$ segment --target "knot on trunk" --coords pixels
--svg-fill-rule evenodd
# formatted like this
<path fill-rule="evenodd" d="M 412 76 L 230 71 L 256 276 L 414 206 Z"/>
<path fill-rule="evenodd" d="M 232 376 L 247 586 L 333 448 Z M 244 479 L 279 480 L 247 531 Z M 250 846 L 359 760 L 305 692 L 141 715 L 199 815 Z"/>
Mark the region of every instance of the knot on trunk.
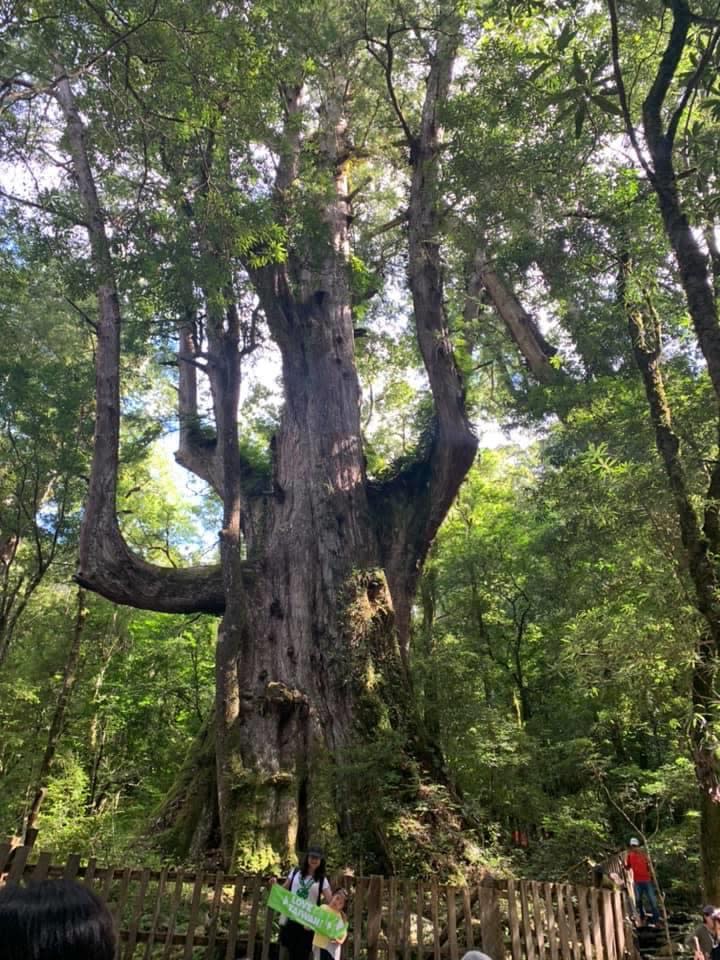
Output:
<path fill-rule="evenodd" d="M 299 690 L 290 687 L 279 681 L 269 681 L 266 686 L 263 697 L 265 711 L 275 710 L 282 716 L 287 716 L 296 711 L 306 712 L 309 708 L 309 702 L 307 696 Z"/>

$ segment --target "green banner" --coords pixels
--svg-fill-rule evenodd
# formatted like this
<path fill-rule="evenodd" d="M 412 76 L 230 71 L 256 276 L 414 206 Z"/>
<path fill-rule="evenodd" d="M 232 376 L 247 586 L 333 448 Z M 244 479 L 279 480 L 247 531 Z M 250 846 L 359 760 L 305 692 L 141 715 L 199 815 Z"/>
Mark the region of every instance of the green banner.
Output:
<path fill-rule="evenodd" d="M 345 933 L 346 927 L 341 917 L 334 912 L 324 910 L 284 888 L 280 883 L 275 883 L 271 888 L 267 903 L 268 907 L 309 928 L 331 939 L 339 939 Z"/>

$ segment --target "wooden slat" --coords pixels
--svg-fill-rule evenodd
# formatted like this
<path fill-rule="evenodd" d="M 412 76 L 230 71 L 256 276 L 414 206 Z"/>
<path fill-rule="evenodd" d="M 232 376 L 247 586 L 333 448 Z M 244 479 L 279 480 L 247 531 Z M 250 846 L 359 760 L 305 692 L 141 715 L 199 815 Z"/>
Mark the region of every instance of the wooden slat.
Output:
<path fill-rule="evenodd" d="M 459 955 L 457 931 L 456 889 L 453 885 L 446 888 L 447 908 L 447 932 L 449 944 L 450 960 L 459 960 Z"/>
<path fill-rule="evenodd" d="M 353 956 L 354 960 L 359 960 L 362 950 L 363 908 L 366 886 L 366 880 L 363 878 L 358 878 L 355 889 L 354 911 L 353 922 Z"/>
<path fill-rule="evenodd" d="M 507 884 L 508 910 L 511 941 L 511 951 L 513 960 L 521 960 L 522 955 L 520 925 L 520 921 L 518 913 L 517 895 L 516 884 L 513 879 L 509 879 Z M 483 892 L 482 886 L 479 890 L 479 897 L 481 897 Z"/>
<path fill-rule="evenodd" d="M 148 960 L 151 956 L 156 937 L 157 928 L 159 920 L 163 897 L 165 889 L 167 874 L 167 866 L 161 872 L 157 882 L 154 905 L 152 914 L 151 925 L 144 955 L 144 960 Z"/>
<path fill-rule="evenodd" d="M 440 935 L 439 912 L 438 883 L 434 880 L 431 885 L 431 919 L 433 931 L 433 952 L 434 960 L 440 960 L 441 952 Z"/>
<path fill-rule="evenodd" d="M 418 957 L 424 957 L 424 887 L 422 882 L 418 882 L 417 888 L 416 927 L 416 933 L 418 948 Z"/>
<path fill-rule="evenodd" d="M 568 925 L 575 960 L 581 960 L 581 938 L 578 932 L 578 923 L 574 904 L 576 899 L 579 905 L 580 898 L 576 889 L 566 883 L 565 888 L 565 901 L 567 913 Z"/>
<path fill-rule="evenodd" d="M 557 937 L 557 929 L 555 912 L 553 904 L 553 884 L 547 882 L 544 886 L 545 890 L 545 906 L 546 928 L 548 942 L 551 960 L 559 960 L 559 955 Z"/>
<path fill-rule="evenodd" d="M 367 925 L 366 952 L 368 960 L 377 960 L 382 919 L 383 877 L 373 875 L 370 879 L 367 902 Z"/>
<path fill-rule="evenodd" d="M 462 890 L 463 914 L 465 930 L 465 947 L 466 951 L 474 950 L 474 934 L 472 920 L 472 906 L 469 887 L 464 886 Z"/>
<path fill-rule="evenodd" d="M 150 872 L 149 869 L 143 872 L 136 896 L 134 905 L 128 926 L 128 937 L 124 954 L 125 960 L 131 960 L 135 948 L 140 921 L 143 910 L 146 892 L 150 878 Z"/>
<path fill-rule="evenodd" d="M 626 948 L 625 941 L 625 930 L 622 891 L 614 890 L 612 894 L 613 912 L 616 944 L 618 960 L 623 960 Z"/>
<path fill-rule="evenodd" d="M 117 928 L 122 927 L 122 916 L 128 894 L 131 877 L 131 872 L 128 868 L 123 874 L 120 884 L 117 900 L 111 910 Z"/>
<path fill-rule="evenodd" d="M 68 858 L 63 873 L 63 880 L 75 880 L 79 874 L 80 866 L 80 854 L 71 854 Z"/>
<path fill-rule="evenodd" d="M 405 881 L 403 885 L 403 926 L 402 930 L 403 944 L 403 960 L 410 960 L 410 916 L 412 908 L 412 885 L 409 881 Z"/>
<path fill-rule="evenodd" d="M 560 944 L 560 949 L 563 960 L 572 960 L 571 936 L 566 912 L 564 888 L 562 884 L 558 884 L 556 889 L 557 897 L 557 914 Z M 576 937 L 573 935 L 573 942 Z"/>
<path fill-rule="evenodd" d="M 496 889 L 488 887 L 479 889 L 479 906 L 482 950 L 492 958 L 504 958 L 505 948 L 498 894 Z"/>
<path fill-rule="evenodd" d="M 39 857 L 37 863 L 34 867 L 29 881 L 33 883 L 41 882 L 47 879 L 51 863 L 51 854 L 48 852 L 42 852 Z"/>
<path fill-rule="evenodd" d="M 238 878 L 235 884 L 233 899 L 230 914 L 228 932 L 228 941 L 225 956 L 225 960 L 234 960 L 235 956 L 235 949 L 237 938 L 239 919 L 243 893 L 243 881 Z"/>
<path fill-rule="evenodd" d="M 528 960 L 535 960 L 536 955 L 536 951 L 530 915 L 530 906 L 529 885 L 527 881 L 521 879 L 520 884 L 520 896 L 522 911 L 523 934 L 525 943 L 525 949 Z"/>
<path fill-rule="evenodd" d="M 249 960 L 253 960 L 257 930 L 257 926 L 260 897 L 260 878 L 255 877 L 250 887 L 251 891 L 251 903 L 249 921 L 247 956 Z"/>
<path fill-rule="evenodd" d="M 546 955 L 544 921 L 541 898 L 541 893 L 542 885 L 534 881 L 531 884 L 533 916 L 534 918 L 534 929 L 538 950 L 538 954 L 539 960 L 545 960 Z"/>
<path fill-rule="evenodd" d="M 15 853 L 11 863 L 6 881 L 8 885 L 18 884 L 22 878 L 26 864 L 28 858 L 32 848 L 28 846 L 15 847 Z"/>
<path fill-rule="evenodd" d="M 590 888 L 591 923 L 593 944 L 596 960 L 605 960 L 604 954 L 599 899 L 599 891 L 594 888 Z"/>
<path fill-rule="evenodd" d="M 602 931 L 605 949 L 604 956 L 609 960 L 617 960 L 617 956 L 615 940 L 615 928 L 612 897 L 611 891 L 602 889 L 601 894 L 600 902 L 602 917 Z"/>
<path fill-rule="evenodd" d="M 270 945 L 272 938 L 272 933 L 273 911 L 265 906 L 265 917 L 263 937 L 261 956 L 261 960 L 269 960 L 269 955 Z M 251 956 L 248 960 L 252 960 Z"/>
<path fill-rule="evenodd" d="M 172 949 L 174 935 L 178 910 L 182 895 L 183 885 L 183 871 L 181 870 L 175 872 L 175 886 L 170 907 L 168 926 L 165 938 L 163 953 L 163 960 L 168 960 Z"/>
<path fill-rule="evenodd" d="M 388 960 L 396 960 L 396 954 L 398 938 L 397 893 L 397 877 L 391 877 L 389 881 L 388 902 L 387 937 L 387 950 Z"/>
<path fill-rule="evenodd" d="M 195 928 L 197 923 L 203 891 L 204 881 L 203 875 L 198 874 L 193 889 L 192 899 L 184 950 L 183 955 L 183 960 L 192 960 L 195 934 Z"/>
<path fill-rule="evenodd" d="M 580 945 L 582 941 L 582 951 L 585 955 L 585 960 L 592 960 L 592 942 L 590 938 L 590 925 L 588 920 L 587 903 L 587 887 L 574 887 L 577 900 L 578 910 L 578 918 L 580 925 L 580 935 L 575 920 L 575 910 L 572 897 L 573 888 L 566 885 L 567 895 L 568 922 L 572 924 L 571 929 L 572 936 L 575 943 L 575 958 L 579 960 L 581 952 Z"/>
<path fill-rule="evenodd" d="M 208 931 L 208 945 L 204 956 L 210 960 L 214 957 L 214 950 L 217 933 L 217 927 L 222 898 L 224 883 L 224 871 L 220 870 L 215 874 L 215 886 L 210 917 L 210 925 Z"/>
<path fill-rule="evenodd" d="M 578 908 L 578 913 L 585 960 L 592 960 L 593 953 L 592 948 L 588 907 L 588 891 L 586 887 L 577 885 L 576 889 Z"/>
<path fill-rule="evenodd" d="M 102 887 L 100 893 L 101 898 L 107 902 L 109 899 L 113 881 L 114 879 L 114 868 L 110 867 L 105 869 L 103 878 Z"/>

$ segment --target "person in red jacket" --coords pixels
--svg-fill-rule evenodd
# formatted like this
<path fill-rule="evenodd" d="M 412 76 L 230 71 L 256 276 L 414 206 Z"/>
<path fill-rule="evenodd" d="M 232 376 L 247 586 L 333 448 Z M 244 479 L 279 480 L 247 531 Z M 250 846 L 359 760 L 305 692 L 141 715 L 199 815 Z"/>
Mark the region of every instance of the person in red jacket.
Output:
<path fill-rule="evenodd" d="M 657 897 L 647 856 L 640 849 L 640 841 L 635 837 L 631 837 L 629 843 L 629 849 L 626 855 L 625 864 L 626 870 L 632 871 L 632 878 L 634 886 L 636 904 L 641 920 L 645 919 L 645 912 L 643 904 L 643 897 L 647 898 L 651 912 L 651 924 L 658 925 L 660 918 Z"/>

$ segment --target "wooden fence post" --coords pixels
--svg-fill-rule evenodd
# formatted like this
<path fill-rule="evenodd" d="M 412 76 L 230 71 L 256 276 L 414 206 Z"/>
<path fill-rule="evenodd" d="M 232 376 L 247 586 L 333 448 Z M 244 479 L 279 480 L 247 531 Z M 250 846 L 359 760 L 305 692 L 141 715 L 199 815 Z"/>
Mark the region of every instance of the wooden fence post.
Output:
<path fill-rule="evenodd" d="M 459 960 L 459 954 L 457 938 L 456 894 L 456 888 L 453 886 L 446 886 L 447 915 L 447 932 L 450 960 Z"/>
<path fill-rule="evenodd" d="M 367 960 L 377 960 L 382 917 L 383 878 L 379 876 L 371 876 L 369 885 L 367 901 Z"/>
<path fill-rule="evenodd" d="M 504 960 L 505 949 L 500 911 L 497 890 L 494 886 L 480 886 L 479 893 L 480 929 L 482 949 L 492 960 Z"/>
<path fill-rule="evenodd" d="M 522 954 L 521 947 L 520 921 L 518 914 L 516 883 L 513 879 L 509 879 L 507 887 L 509 923 L 510 927 L 512 960 L 520 960 Z M 482 897 L 482 886 L 479 892 L 479 897 Z"/>

